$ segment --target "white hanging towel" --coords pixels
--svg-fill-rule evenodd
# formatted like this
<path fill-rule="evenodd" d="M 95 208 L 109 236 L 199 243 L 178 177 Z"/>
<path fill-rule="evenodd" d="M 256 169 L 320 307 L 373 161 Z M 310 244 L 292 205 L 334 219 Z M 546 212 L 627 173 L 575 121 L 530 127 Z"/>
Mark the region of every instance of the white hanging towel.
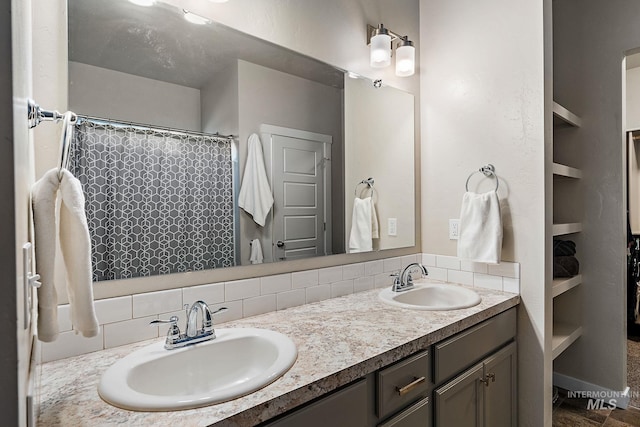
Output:
<path fill-rule="evenodd" d="M 457 247 L 457 256 L 462 259 L 478 262 L 495 264 L 500 263 L 503 232 L 500 208 L 498 196 L 496 191 L 491 191 L 486 193 L 480 194 L 469 192 L 464 193 L 461 207 L 459 229 L 459 237 Z"/>
<path fill-rule="evenodd" d="M 349 252 L 351 253 L 373 251 L 372 240 L 372 204 L 370 196 L 364 199 L 356 197 L 354 200 L 351 229 L 349 243 Z"/>
<path fill-rule="evenodd" d="M 259 226 L 264 226 L 266 218 L 274 201 L 272 195 L 265 168 L 262 146 L 258 135 L 254 133 L 248 138 L 248 151 L 242 183 L 239 194 L 238 201 L 239 206 L 253 217 L 253 219 Z"/>
<path fill-rule="evenodd" d="M 34 221 L 36 263 L 42 285 L 38 290 L 38 337 L 40 341 L 51 342 L 57 338 L 59 331 L 57 315 L 57 295 L 54 282 L 57 241 L 58 236 L 66 273 L 66 285 L 74 330 L 86 337 L 92 337 L 98 335 L 99 329 L 94 306 L 93 297 L 91 259 L 91 244 L 84 207 L 85 201 L 80 182 L 68 171 L 63 170 L 61 181 L 58 177 L 58 168 L 49 170 L 32 188 L 32 201 Z M 56 199 L 60 199 L 58 212 L 56 208 Z"/>
<path fill-rule="evenodd" d="M 251 264 L 261 264 L 263 261 L 263 254 L 260 241 L 259 239 L 254 239 L 251 241 L 251 245 L 250 260 Z"/>
<path fill-rule="evenodd" d="M 378 239 L 379 237 L 379 228 L 377 215 L 376 208 L 372 197 L 371 200 L 371 218 L 372 238 L 374 239 Z"/>

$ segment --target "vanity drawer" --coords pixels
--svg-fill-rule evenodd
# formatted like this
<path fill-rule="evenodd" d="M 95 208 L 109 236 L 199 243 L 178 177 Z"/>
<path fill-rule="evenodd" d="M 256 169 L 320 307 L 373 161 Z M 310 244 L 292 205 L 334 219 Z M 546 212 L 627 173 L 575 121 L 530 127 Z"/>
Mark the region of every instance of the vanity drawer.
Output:
<path fill-rule="evenodd" d="M 423 351 L 382 370 L 378 371 L 377 376 L 377 414 L 379 418 L 384 418 L 392 413 L 416 400 L 431 390 L 432 386 L 431 375 L 431 363 L 429 351 Z"/>
<path fill-rule="evenodd" d="M 368 384 L 367 378 L 363 378 L 340 390 L 332 393 L 300 409 L 296 409 L 282 418 L 267 424 L 263 427 L 322 427 L 326 426 L 341 427 L 366 427 L 369 413 Z"/>
<path fill-rule="evenodd" d="M 429 396 L 414 404 L 409 407 L 385 422 L 377 426 L 379 427 L 430 427 L 432 424 L 431 405 Z"/>
<path fill-rule="evenodd" d="M 507 311 L 493 317 L 452 337 L 434 345 L 434 384 L 439 384 L 457 374 L 510 341 L 516 336 L 516 308 Z"/>

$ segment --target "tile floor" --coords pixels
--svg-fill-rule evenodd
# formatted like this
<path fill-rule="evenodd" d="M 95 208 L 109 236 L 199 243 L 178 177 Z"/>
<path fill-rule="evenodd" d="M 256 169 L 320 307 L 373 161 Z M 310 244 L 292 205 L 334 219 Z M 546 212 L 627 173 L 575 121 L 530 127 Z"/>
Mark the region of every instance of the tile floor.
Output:
<path fill-rule="evenodd" d="M 591 410 L 587 409 L 587 399 L 570 399 L 566 397 L 566 392 L 560 389 L 560 395 L 553 408 L 553 427 L 589 427 L 593 426 L 612 427 L 621 427 L 625 426 L 640 427 L 640 399 L 639 395 L 640 389 L 640 342 L 633 340 L 628 340 L 628 358 L 627 362 L 628 378 L 628 385 L 632 393 L 628 410 L 612 409 Z"/>

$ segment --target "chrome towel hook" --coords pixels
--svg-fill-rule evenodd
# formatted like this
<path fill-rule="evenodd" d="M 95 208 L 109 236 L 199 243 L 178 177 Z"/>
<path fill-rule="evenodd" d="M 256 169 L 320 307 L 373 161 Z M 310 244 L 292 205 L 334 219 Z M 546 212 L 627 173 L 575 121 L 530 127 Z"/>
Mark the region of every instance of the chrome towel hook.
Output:
<path fill-rule="evenodd" d="M 488 178 L 492 177 L 496 179 L 496 186 L 494 191 L 498 192 L 497 191 L 499 186 L 499 181 L 497 176 L 495 173 L 495 168 L 492 164 L 488 164 L 483 166 L 477 171 L 472 172 L 468 177 L 465 184 L 465 189 L 467 192 L 469 191 L 468 186 L 469 181 L 472 176 L 477 173 L 481 173 Z"/>

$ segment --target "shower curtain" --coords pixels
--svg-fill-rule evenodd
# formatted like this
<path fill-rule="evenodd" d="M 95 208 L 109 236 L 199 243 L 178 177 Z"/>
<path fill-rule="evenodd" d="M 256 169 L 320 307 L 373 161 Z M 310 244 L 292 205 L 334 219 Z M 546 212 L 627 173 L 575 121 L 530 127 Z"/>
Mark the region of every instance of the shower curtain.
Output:
<path fill-rule="evenodd" d="M 92 246 L 93 281 L 97 281 L 201 270 L 235 265 L 233 189 L 231 143 L 229 139 L 215 136 L 148 128 L 91 119 L 81 118 L 76 125 L 69 155 L 69 169 L 81 182 L 86 200 L 86 210 Z"/>

